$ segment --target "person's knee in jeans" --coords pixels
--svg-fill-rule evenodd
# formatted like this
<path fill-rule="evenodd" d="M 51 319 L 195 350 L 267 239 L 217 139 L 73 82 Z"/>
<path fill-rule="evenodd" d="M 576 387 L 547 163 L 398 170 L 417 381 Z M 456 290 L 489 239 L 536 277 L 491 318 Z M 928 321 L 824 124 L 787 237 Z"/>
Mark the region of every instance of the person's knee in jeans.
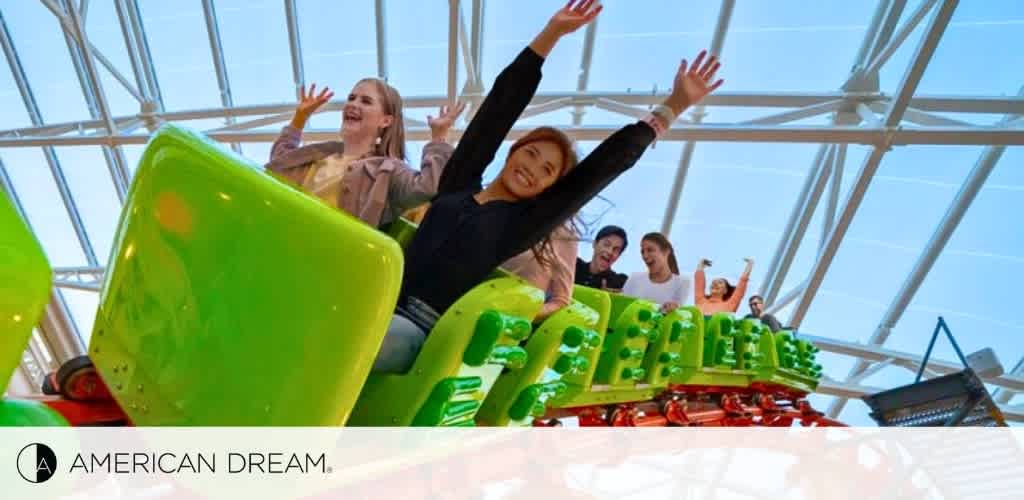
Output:
<path fill-rule="evenodd" d="M 426 333 L 421 330 L 416 324 L 406 318 L 399 315 L 394 315 L 383 340 L 381 348 L 376 358 L 371 373 L 406 373 L 413 365 L 426 337 Z"/>

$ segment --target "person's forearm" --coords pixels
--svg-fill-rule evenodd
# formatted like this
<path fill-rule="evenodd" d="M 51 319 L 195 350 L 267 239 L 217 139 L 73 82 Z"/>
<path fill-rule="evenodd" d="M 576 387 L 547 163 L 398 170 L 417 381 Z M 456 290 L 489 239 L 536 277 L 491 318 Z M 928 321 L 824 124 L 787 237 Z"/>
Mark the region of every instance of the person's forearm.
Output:
<path fill-rule="evenodd" d="M 529 45 L 530 49 L 543 58 L 547 58 L 550 53 L 561 37 L 561 34 L 546 26 L 533 40 Z"/>
<path fill-rule="evenodd" d="M 292 118 L 290 122 L 291 126 L 299 130 L 303 130 L 308 120 L 308 117 L 303 115 L 297 112 Z"/>

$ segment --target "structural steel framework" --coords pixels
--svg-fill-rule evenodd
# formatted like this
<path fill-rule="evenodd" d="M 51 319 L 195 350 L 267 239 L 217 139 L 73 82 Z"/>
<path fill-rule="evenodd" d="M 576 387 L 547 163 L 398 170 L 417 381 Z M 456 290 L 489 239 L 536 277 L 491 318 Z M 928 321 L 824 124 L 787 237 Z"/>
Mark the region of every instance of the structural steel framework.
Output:
<path fill-rule="evenodd" d="M 821 349 L 857 358 L 846 380 L 826 380 L 821 391 L 838 397 L 828 411 L 836 418 L 849 398 L 879 391 L 859 383 L 887 365 L 917 370 L 921 357 L 885 350 L 882 346 L 1007 146 L 1024 144 L 1024 87 L 1016 97 L 992 96 L 919 95 L 914 92 L 958 4 L 958 0 L 922 0 L 906 17 L 907 0 L 879 0 L 846 81 L 833 92 L 803 93 L 722 92 L 714 94 L 683 117 L 662 140 L 685 141 L 661 229 L 670 233 L 695 149 L 701 141 L 816 143 L 821 144 L 774 253 L 762 291 L 773 313 L 794 304 L 790 324 L 800 327 L 887 151 L 899 145 L 986 145 L 983 152 L 866 345 L 814 337 Z M 121 145 L 146 143 L 149 134 L 165 122 L 221 118 L 223 125 L 203 132 L 241 152 L 239 143 L 270 142 L 278 136 L 274 126 L 289 121 L 294 103 L 234 106 L 221 40 L 214 0 L 201 0 L 222 107 L 166 112 L 137 0 L 113 0 L 130 65 L 130 73 L 124 73 L 90 42 L 84 25 L 90 0 L 39 0 L 59 22 L 90 115 L 87 121 L 44 123 L 16 47 L 0 9 L 0 45 L 33 126 L 0 131 L 0 148 L 41 148 L 88 265 L 84 267 L 55 269 L 55 287 L 98 292 L 103 272 L 54 148 L 60 146 L 94 145 L 101 147 L 117 196 L 123 201 L 131 179 Z M 406 108 L 433 108 L 460 98 L 470 104 L 469 116 L 487 92 L 481 75 L 485 0 L 449 0 L 446 95 L 406 97 Z M 629 117 L 640 117 L 664 95 L 587 91 L 598 23 L 586 29 L 576 92 L 537 94 L 523 118 L 571 109 L 573 125 L 564 129 L 576 140 L 601 140 L 615 130 L 614 126 L 582 126 L 585 111 L 595 108 Z M 85 351 L 62 295 L 57 288 L 15 378 L 18 384 L 31 386 L 43 370 Z M 809 275 L 790 291 L 781 289 L 818 206 L 825 215 L 815 263 Z M 879 71 L 923 23 L 923 34 L 894 94 L 890 95 L 879 90 Z M 996 398 L 1010 419 L 1024 421 L 1024 407 L 1008 405 L 1015 394 L 1024 392 L 1024 360 L 1020 360 L 1010 374 L 985 380 L 997 387 Z M 301 38 L 295 0 L 283 0 L 296 95 L 305 84 Z M 99 74 L 105 71 L 139 103 L 138 114 L 113 117 Z M 388 77 L 387 13 L 384 0 L 374 0 L 377 75 Z M 774 108 L 769 114 L 737 123 L 704 123 L 707 107 Z M 736 0 L 722 0 L 710 52 L 720 54 L 726 41 Z M 870 145 L 871 150 L 857 172 L 849 171 L 845 161 L 848 144 Z M 978 113 L 1005 115 L 997 124 L 983 126 L 950 116 Z M 409 140 L 428 140 L 429 129 L 423 121 L 407 118 Z M 20 199 L 0 161 L 0 184 L 23 214 Z M 953 363 L 931 360 L 926 370 L 934 376 L 957 368 Z M 307 140 L 334 139 L 337 130 L 306 130 Z M 853 175 L 853 185 L 844 202 L 839 199 L 842 176 Z M 814 117 L 825 118 L 826 125 L 793 125 Z M 327 103 L 321 111 L 338 111 L 342 103 Z M 529 129 L 516 126 L 509 139 L 515 139 Z M 460 61 L 467 75 L 465 82 L 457 82 Z"/>

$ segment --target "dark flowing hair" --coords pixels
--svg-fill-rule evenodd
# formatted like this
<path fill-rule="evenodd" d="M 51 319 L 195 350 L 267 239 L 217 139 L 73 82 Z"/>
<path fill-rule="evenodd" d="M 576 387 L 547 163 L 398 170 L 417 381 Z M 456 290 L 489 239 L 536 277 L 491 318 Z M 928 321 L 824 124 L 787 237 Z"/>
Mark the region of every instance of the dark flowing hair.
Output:
<path fill-rule="evenodd" d="M 673 274 L 678 275 L 679 271 L 677 260 L 674 253 L 674 249 L 670 241 L 661 232 L 652 232 L 644 235 L 641 241 L 649 241 L 655 244 L 664 252 L 668 252 L 668 264 L 670 269 Z"/>
<path fill-rule="evenodd" d="M 711 281 L 721 280 L 725 283 L 726 291 L 723 296 L 723 300 L 728 301 L 733 294 L 735 290 L 735 286 L 730 283 L 726 278 L 716 278 Z M 712 296 L 708 293 L 705 293 L 705 298 L 709 298 Z"/>
<path fill-rule="evenodd" d="M 571 139 L 564 132 L 552 127 L 542 126 L 532 130 L 512 144 L 506 159 L 519 149 L 531 143 L 538 142 L 548 142 L 557 146 L 562 154 L 563 166 L 557 177 L 561 178 L 577 165 L 578 157 Z M 534 257 L 542 267 L 550 267 L 554 264 L 556 257 L 552 242 L 552 236 L 560 229 L 556 229 L 542 239 L 531 248 Z M 564 224 L 573 237 L 578 239 L 581 234 L 577 217 L 573 217 Z"/>

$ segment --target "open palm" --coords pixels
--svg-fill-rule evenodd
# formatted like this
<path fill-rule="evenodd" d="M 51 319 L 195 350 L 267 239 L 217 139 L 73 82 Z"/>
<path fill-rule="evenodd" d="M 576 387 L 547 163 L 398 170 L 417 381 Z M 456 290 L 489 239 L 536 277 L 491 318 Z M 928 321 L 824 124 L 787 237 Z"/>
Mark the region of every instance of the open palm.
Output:
<path fill-rule="evenodd" d="M 441 106 L 438 117 L 428 116 L 427 122 L 432 131 L 436 134 L 441 134 L 446 133 L 453 125 L 465 108 L 465 103 L 460 102 L 453 106 Z"/>
<path fill-rule="evenodd" d="M 325 87 L 316 95 L 316 84 L 312 83 L 308 90 L 304 87 L 301 88 L 300 100 L 296 108 L 296 113 L 305 117 L 309 117 L 320 107 L 331 99 L 335 94 L 331 91 L 329 87 Z"/>
<path fill-rule="evenodd" d="M 674 80 L 673 93 L 684 100 L 686 106 L 697 103 L 724 83 L 722 79 L 714 80 L 715 74 L 721 65 L 715 56 L 705 59 L 707 51 L 703 49 L 694 61 L 692 65 L 688 66 L 687 61 L 682 60 Z"/>
<path fill-rule="evenodd" d="M 556 30 L 559 34 L 564 35 L 574 32 L 583 26 L 594 20 L 603 8 L 596 0 L 569 0 L 569 2 L 553 16 L 549 22 L 549 26 Z"/>

